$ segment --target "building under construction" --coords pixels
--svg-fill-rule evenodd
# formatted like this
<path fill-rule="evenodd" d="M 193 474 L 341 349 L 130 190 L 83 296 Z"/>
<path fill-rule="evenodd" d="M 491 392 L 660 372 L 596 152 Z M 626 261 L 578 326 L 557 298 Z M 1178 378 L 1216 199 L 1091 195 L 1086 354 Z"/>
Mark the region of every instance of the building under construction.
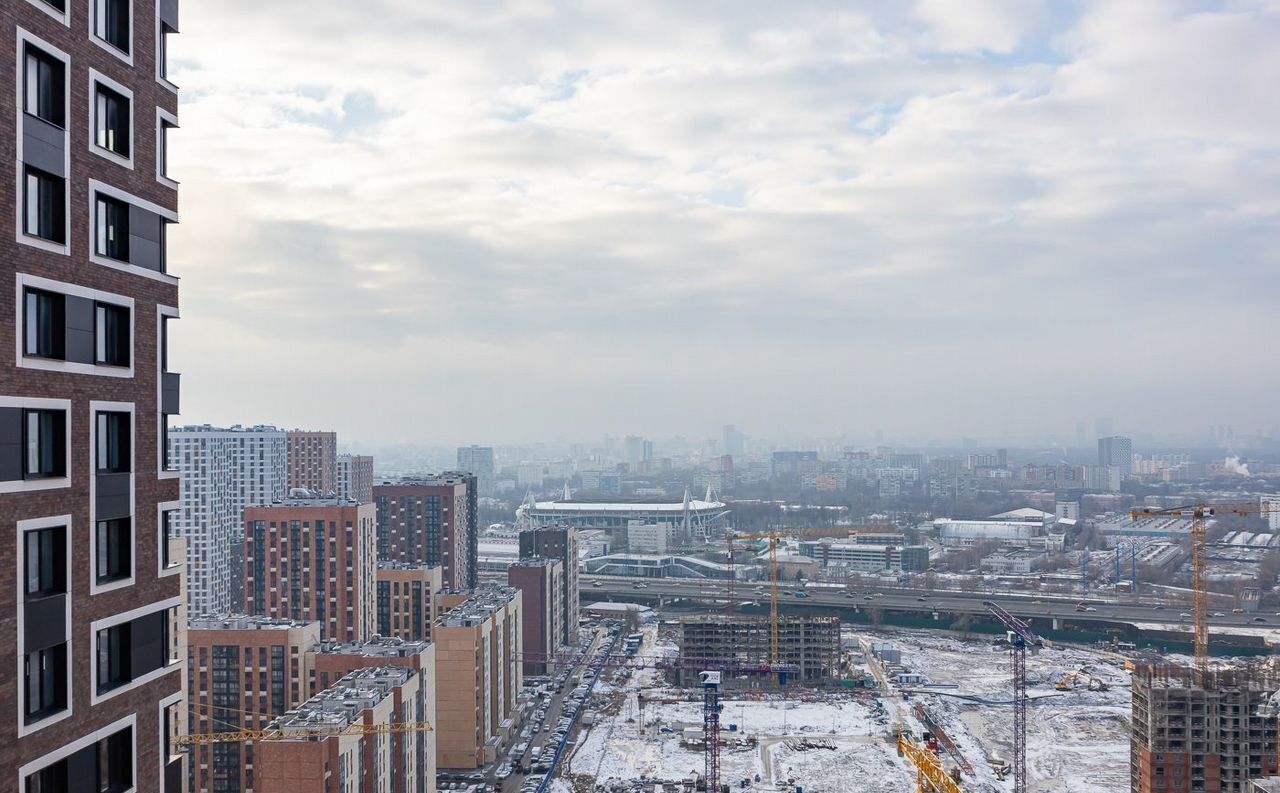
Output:
<path fill-rule="evenodd" d="M 1251 781 L 1277 772 L 1277 712 L 1272 698 L 1280 684 L 1274 672 L 1261 666 L 1214 669 L 1201 673 L 1186 667 L 1158 664 L 1137 666 L 1132 679 L 1131 790 L 1135 793 L 1248 793 Z"/>
<path fill-rule="evenodd" d="M 769 679 L 755 672 L 787 670 L 787 678 L 810 684 L 831 682 L 838 676 L 840 653 L 840 621 L 838 617 L 801 615 L 780 617 L 778 627 L 778 659 L 773 659 L 770 620 L 751 616 L 697 615 L 682 617 L 680 621 L 680 648 L 682 658 L 693 661 L 698 668 L 686 665 L 680 670 L 681 685 L 698 684 L 698 672 L 704 669 L 720 668 L 726 671 L 731 679 L 745 676 L 750 680 Z"/>

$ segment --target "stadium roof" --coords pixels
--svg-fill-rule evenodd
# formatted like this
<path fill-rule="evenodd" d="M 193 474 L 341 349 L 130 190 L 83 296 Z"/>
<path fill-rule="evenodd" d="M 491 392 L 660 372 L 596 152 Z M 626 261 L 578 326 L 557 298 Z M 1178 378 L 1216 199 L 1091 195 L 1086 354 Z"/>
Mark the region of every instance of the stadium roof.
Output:
<path fill-rule="evenodd" d="M 655 512 L 682 513 L 686 507 L 683 502 L 648 503 L 640 502 L 571 502 L 553 501 L 553 502 L 536 502 L 534 508 L 540 511 L 575 512 Z M 711 502 L 700 500 L 690 500 L 689 509 L 694 512 L 726 509 L 726 504 L 719 502 Z"/>

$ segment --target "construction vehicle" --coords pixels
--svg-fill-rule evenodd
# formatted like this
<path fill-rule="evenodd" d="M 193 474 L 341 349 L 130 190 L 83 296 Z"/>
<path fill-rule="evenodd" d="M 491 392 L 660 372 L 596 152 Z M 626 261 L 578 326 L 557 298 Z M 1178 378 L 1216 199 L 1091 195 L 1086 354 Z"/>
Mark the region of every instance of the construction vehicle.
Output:
<path fill-rule="evenodd" d="M 1207 564 L 1207 551 L 1208 519 L 1217 516 L 1257 516 L 1280 512 L 1280 507 L 1250 503 L 1243 504 L 1197 504 L 1180 507 L 1160 509 L 1146 509 L 1128 513 L 1133 521 L 1164 517 L 1190 518 L 1192 522 L 1191 535 L 1193 564 L 1192 581 L 1194 640 L 1194 668 L 1201 677 L 1208 671 L 1209 655 Z"/>
<path fill-rule="evenodd" d="M 915 767 L 917 774 L 917 782 L 916 793 L 964 793 L 954 775 L 947 772 L 938 756 L 926 747 L 916 743 L 907 731 L 903 730 L 898 733 L 897 748 L 900 757 L 904 757 Z"/>
<path fill-rule="evenodd" d="M 988 601 L 983 603 L 990 612 L 1007 630 L 1007 638 L 1011 648 L 1013 685 L 1013 709 L 1014 713 L 1013 736 L 1013 754 L 1012 765 L 1014 777 L 1014 793 L 1027 793 L 1026 765 L 1026 730 L 1027 706 L 1025 661 L 1027 649 L 1031 649 L 1034 654 L 1045 642 L 1031 630 L 1028 625 L 997 604 Z"/>

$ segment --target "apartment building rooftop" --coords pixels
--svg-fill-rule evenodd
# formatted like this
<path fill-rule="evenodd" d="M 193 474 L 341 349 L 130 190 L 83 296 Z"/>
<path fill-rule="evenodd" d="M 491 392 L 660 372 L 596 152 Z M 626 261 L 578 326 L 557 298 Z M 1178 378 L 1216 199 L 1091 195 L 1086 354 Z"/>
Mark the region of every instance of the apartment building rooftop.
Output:
<path fill-rule="evenodd" d="M 544 557 L 531 557 L 518 560 L 512 563 L 512 567 L 551 567 L 557 564 L 563 564 L 562 560 Z"/>
<path fill-rule="evenodd" d="M 282 433 L 286 431 L 271 425 L 255 425 L 247 426 L 236 424 L 229 427 L 221 427 L 208 424 L 201 425 L 185 425 L 171 428 L 169 432 L 189 432 L 224 433 L 258 433 L 265 432 Z"/>
<path fill-rule="evenodd" d="M 300 620 L 253 615 L 229 614 L 227 615 L 203 615 L 191 619 L 189 623 L 190 630 L 218 630 L 235 631 L 258 630 L 287 630 L 303 628 L 316 623 Z"/>
<path fill-rule="evenodd" d="M 436 566 L 420 563 L 386 560 L 379 560 L 378 565 L 378 570 L 393 570 L 406 571 L 427 570 L 436 569 Z"/>
<path fill-rule="evenodd" d="M 355 507 L 362 506 L 360 501 L 331 494 L 327 495 L 306 491 L 305 494 L 296 492 L 296 488 L 294 493 L 283 499 L 275 501 L 269 504 L 255 505 L 256 509 L 267 508 L 316 508 Z"/>
<path fill-rule="evenodd" d="M 473 627 L 486 621 L 510 603 L 519 593 L 519 589 L 503 586 L 489 586 L 470 590 L 445 590 L 442 595 L 467 595 L 468 599 L 463 603 L 440 615 L 436 624 L 445 627 Z"/>
<path fill-rule="evenodd" d="M 420 654 L 431 644 L 429 641 L 411 640 L 375 635 L 365 642 L 349 642 L 345 643 L 325 642 L 320 645 L 319 654 L 334 655 L 357 655 L 368 657 L 404 658 Z"/>
<path fill-rule="evenodd" d="M 332 686 L 317 694 L 298 707 L 277 718 L 272 726 L 286 733 L 297 732 L 300 738 L 325 737 L 340 733 L 357 721 L 362 712 L 375 707 L 390 695 L 394 689 L 405 684 L 415 672 L 402 667 L 386 666 L 356 670 L 343 677 Z"/>

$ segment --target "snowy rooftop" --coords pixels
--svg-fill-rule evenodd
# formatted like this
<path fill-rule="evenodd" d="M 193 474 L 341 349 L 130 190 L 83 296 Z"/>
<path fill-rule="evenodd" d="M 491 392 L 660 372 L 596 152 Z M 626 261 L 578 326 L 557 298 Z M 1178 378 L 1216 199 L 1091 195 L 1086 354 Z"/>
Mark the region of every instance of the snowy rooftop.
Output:
<path fill-rule="evenodd" d="M 537 502 L 534 506 L 534 510 L 546 512 L 616 512 L 620 513 L 639 512 L 682 513 L 685 507 L 683 502 L 644 503 L 610 502 L 573 502 L 554 501 L 550 502 Z M 723 510 L 727 506 L 721 502 L 710 502 L 702 500 L 690 500 L 689 509 L 694 512 Z"/>

